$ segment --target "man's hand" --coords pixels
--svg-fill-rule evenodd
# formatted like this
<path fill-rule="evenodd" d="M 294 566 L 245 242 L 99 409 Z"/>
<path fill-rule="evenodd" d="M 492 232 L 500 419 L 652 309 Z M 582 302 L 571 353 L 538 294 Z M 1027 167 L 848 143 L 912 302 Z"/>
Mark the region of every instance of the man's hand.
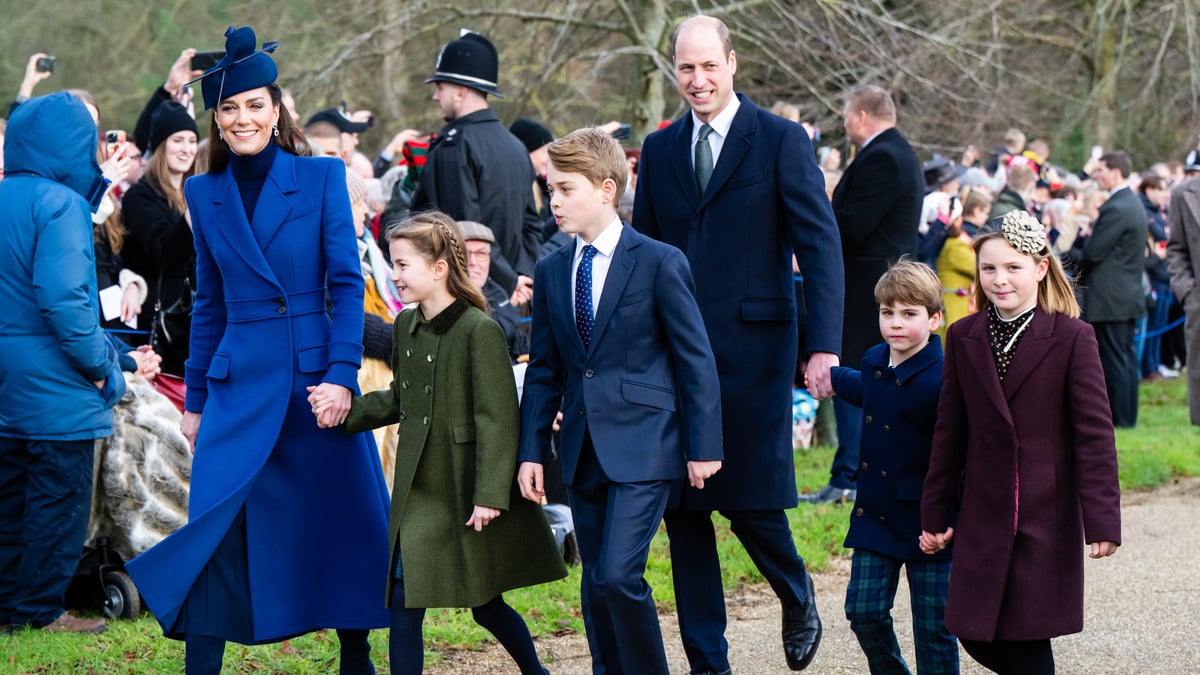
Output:
<path fill-rule="evenodd" d="M 422 133 L 413 129 L 405 129 L 394 136 L 384 151 L 395 159 L 400 157 L 405 144 L 420 137 Z"/>
<path fill-rule="evenodd" d="M 198 51 L 192 48 L 188 48 L 181 51 L 180 55 L 170 68 L 164 87 L 174 100 L 186 105 L 185 100 L 180 100 L 188 96 L 184 92 L 185 84 L 201 75 L 203 71 L 191 69 L 190 61 Z"/>
<path fill-rule="evenodd" d="M 839 365 L 840 360 L 837 355 L 825 352 L 813 352 L 809 358 L 805 376 L 806 385 L 809 393 L 818 399 L 824 399 L 832 396 L 834 392 L 832 387 L 831 372 L 832 367 Z"/>
<path fill-rule="evenodd" d="M 687 464 L 689 484 L 696 489 L 703 489 L 705 480 L 711 477 L 719 471 L 722 465 L 722 461 L 718 460 L 711 461 L 688 461 Z"/>
<path fill-rule="evenodd" d="M 517 285 L 510 299 L 510 303 L 514 306 L 518 306 L 527 302 L 532 298 L 533 292 L 533 281 L 530 277 L 523 275 L 518 275 Z"/>
<path fill-rule="evenodd" d="M 538 504 L 545 504 L 543 464 L 535 462 L 522 462 L 519 467 L 517 481 L 523 498 Z"/>

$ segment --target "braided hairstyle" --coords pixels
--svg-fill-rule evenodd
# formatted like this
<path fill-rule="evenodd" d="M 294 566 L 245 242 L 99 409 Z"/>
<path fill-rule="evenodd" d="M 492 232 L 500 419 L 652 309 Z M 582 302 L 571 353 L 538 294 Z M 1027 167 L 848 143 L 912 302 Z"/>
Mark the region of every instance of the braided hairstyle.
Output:
<path fill-rule="evenodd" d="M 428 211 L 409 215 L 388 230 L 387 239 L 389 243 L 401 239 L 409 240 L 415 249 L 432 262 L 444 260 L 448 265 L 447 289 L 454 298 L 463 300 L 486 313 L 488 309 L 487 302 L 479 289 L 471 282 L 468 274 L 466 248 L 455 221 L 441 211 Z"/>

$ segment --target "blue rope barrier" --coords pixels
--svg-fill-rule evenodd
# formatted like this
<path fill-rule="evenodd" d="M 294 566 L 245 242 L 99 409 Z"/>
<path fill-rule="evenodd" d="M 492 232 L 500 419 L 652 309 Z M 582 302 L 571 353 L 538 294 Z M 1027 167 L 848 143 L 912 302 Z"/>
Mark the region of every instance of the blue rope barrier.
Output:
<path fill-rule="evenodd" d="M 148 331 L 141 330 L 121 329 L 105 329 L 107 332 L 117 334 L 142 335 L 149 335 Z"/>
<path fill-rule="evenodd" d="M 1166 333 L 1183 324 L 1187 316 L 1181 316 L 1176 320 L 1167 325 L 1153 331 L 1136 336 L 1134 341 L 1143 341 L 1146 339 L 1159 336 Z"/>

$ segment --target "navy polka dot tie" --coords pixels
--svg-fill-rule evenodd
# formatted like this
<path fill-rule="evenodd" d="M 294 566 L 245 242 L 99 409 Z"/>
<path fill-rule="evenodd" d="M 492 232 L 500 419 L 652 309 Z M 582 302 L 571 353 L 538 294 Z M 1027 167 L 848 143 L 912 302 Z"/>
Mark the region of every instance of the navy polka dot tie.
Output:
<path fill-rule="evenodd" d="M 593 245 L 586 245 L 582 252 L 582 258 L 577 269 L 575 283 L 575 296 L 574 300 L 576 329 L 586 350 L 590 345 L 590 339 L 594 321 L 592 302 L 592 260 L 598 251 Z"/>

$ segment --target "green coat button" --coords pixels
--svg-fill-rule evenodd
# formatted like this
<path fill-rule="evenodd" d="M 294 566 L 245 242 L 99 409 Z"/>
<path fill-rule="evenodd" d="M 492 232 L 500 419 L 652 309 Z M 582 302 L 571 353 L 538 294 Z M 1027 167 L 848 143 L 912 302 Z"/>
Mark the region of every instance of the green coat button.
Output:
<path fill-rule="evenodd" d="M 424 425 L 428 425 L 429 423 L 429 416 L 428 418 L 427 416 L 423 418 L 423 423 Z"/>
<path fill-rule="evenodd" d="M 410 386 L 410 382 L 406 380 L 404 381 L 403 381 L 401 385 L 403 389 L 408 389 Z"/>
<path fill-rule="evenodd" d="M 430 385 L 426 385 L 424 389 L 425 393 L 427 394 L 431 394 L 432 392 L 432 388 Z"/>

